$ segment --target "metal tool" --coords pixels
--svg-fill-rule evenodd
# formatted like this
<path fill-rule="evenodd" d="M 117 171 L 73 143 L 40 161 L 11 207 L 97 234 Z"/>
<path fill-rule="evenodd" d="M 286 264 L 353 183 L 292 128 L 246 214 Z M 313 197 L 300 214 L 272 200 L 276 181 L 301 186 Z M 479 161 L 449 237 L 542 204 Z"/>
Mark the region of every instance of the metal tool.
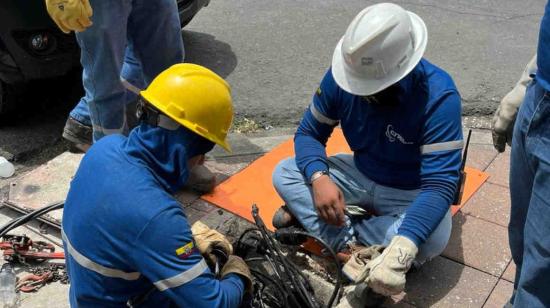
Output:
<path fill-rule="evenodd" d="M 0 244 L 0 248 L 3 252 L 4 260 L 24 263 L 28 260 L 36 260 L 41 261 L 49 259 L 65 259 L 65 256 L 63 252 L 55 252 L 55 247 L 49 243 L 41 241 L 33 241 L 28 237 L 24 235 L 21 236 L 17 235 L 4 235 Z"/>

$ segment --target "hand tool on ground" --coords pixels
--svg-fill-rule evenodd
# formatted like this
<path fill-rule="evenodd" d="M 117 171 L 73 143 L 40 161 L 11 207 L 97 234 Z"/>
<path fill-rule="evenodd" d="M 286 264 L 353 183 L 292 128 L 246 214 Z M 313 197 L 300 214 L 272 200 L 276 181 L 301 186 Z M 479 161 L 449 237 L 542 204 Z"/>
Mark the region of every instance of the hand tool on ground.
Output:
<path fill-rule="evenodd" d="M 4 260 L 23 263 L 29 260 L 34 260 L 43 261 L 49 259 L 64 259 L 65 257 L 63 252 L 55 252 L 55 247 L 50 243 L 39 241 L 33 241 L 28 237 L 24 235 L 20 236 L 16 235 L 4 235 L 0 244 L 0 248 L 3 252 Z"/>

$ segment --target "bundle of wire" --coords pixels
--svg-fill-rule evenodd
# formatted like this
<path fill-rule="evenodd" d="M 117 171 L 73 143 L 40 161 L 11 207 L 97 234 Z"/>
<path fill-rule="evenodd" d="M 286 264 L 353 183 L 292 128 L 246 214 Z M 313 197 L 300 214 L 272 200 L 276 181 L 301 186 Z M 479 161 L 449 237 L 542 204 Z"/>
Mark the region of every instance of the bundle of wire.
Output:
<path fill-rule="evenodd" d="M 64 202 L 57 202 L 28 213 L 22 216 L 12 220 L 8 223 L 0 228 L 0 238 L 7 234 L 10 231 L 24 224 L 45 214 L 51 211 L 65 207 L 64 206 Z"/>
<path fill-rule="evenodd" d="M 257 228 L 249 229 L 244 232 L 235 245 L 237 254 L 244 258 L 249 265 L 255 281 L 255 288 L 253 296 L 245 306 L 254 307 L 268 307 L 272 308 L 287 307 L 299 307 L 316 308 L 323 307 L 315 297 L 314 290 L 302 271 L 283 254 L 281 245 L 277 238 L 286 237 L 293 237 L 312 238 L 321 244 L 334 260 L 337 270 L 337 277 L 334 289 L 326 307 L 332 307 L 339 293 L 342 282 L 342 275 L 339 261 L 331 247 L 321 239 L 299 230 L 280 230 L 273 235 L 268 231 L 264 223 L 258 214 L 258 208 L 253 204 L 252 212 Z M 262 268 L 265 264 L 266 269 Z"/>

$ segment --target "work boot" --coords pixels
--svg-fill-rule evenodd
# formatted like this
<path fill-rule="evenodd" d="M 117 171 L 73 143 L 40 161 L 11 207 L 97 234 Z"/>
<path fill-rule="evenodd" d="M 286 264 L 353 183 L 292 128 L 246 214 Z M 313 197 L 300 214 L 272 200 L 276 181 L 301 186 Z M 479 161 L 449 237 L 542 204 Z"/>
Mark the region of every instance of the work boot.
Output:
<path fill-rule="evenodd" d="M 93 140 L 93 131 L 92 127 L 84 124 L 69 116 L 65 124 L 62 135 L 63 138 L 71 142 L 71 145 L 69 151 L 75 153 L 85 153 L 89 148 L 92 144 Z"/>
<path fill-rule="evenodd" d="M 185 185 L 185 187 L 189 188 L 201 194 L 205 194 L 212 191 L 216 185 L 216 178 L 215 174 L 210 171 L 206 166 L 202 165 L 197 165 L 191 169 L 189 177 Z"/>
<path fill-rule="evenodd" d="M 286 205 L 283 205 L 276 211 L 272 219 L 272 225 L 277 229 L 287 228 L 292 226 L 301 227 L 301 225 L 294 215 L 292 214 Z"/>

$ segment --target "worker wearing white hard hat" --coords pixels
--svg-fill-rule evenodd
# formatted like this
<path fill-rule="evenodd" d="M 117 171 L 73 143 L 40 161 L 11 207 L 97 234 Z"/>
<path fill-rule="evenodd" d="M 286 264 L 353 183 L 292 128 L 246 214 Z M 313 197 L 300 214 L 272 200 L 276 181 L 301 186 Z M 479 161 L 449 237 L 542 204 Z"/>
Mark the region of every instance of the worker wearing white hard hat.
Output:
<path fill-rule="evenodd" d="M 332 62 L 303 117 L 295 136 L 295 157 L 280 162 L 273 174 L 274 186 L 286 204 L 276 213 L 273 223 L 276 228 L 284 228 L 295 223 L 325 240 L 348 261 L 343 270 L 356 283 L 365 283 L 377 293 L 384 295 L 394 295 L 404 290 L 406 273 L 414 263 L 418 265 L 442 253 L 450 237 L 451 221 L 450 206 L 458 186 L 462 147 L 461 102 L 458 91 L 452 79 L 445 71 L 422 58 L 427 45 L 428 34 L 425 24 L 419 16 L 392 3 L 380 3 L 366 8 L 355 17 L 334 50 Z M 334 128 L 340 125 L 353 154 L 327 157 L 325 145 Z M 362 249 L 345 257 L 345 252 L 357 251 L 357 246 L 387 245 L 381 255 L 364 265 L 361 261 Z"/>

